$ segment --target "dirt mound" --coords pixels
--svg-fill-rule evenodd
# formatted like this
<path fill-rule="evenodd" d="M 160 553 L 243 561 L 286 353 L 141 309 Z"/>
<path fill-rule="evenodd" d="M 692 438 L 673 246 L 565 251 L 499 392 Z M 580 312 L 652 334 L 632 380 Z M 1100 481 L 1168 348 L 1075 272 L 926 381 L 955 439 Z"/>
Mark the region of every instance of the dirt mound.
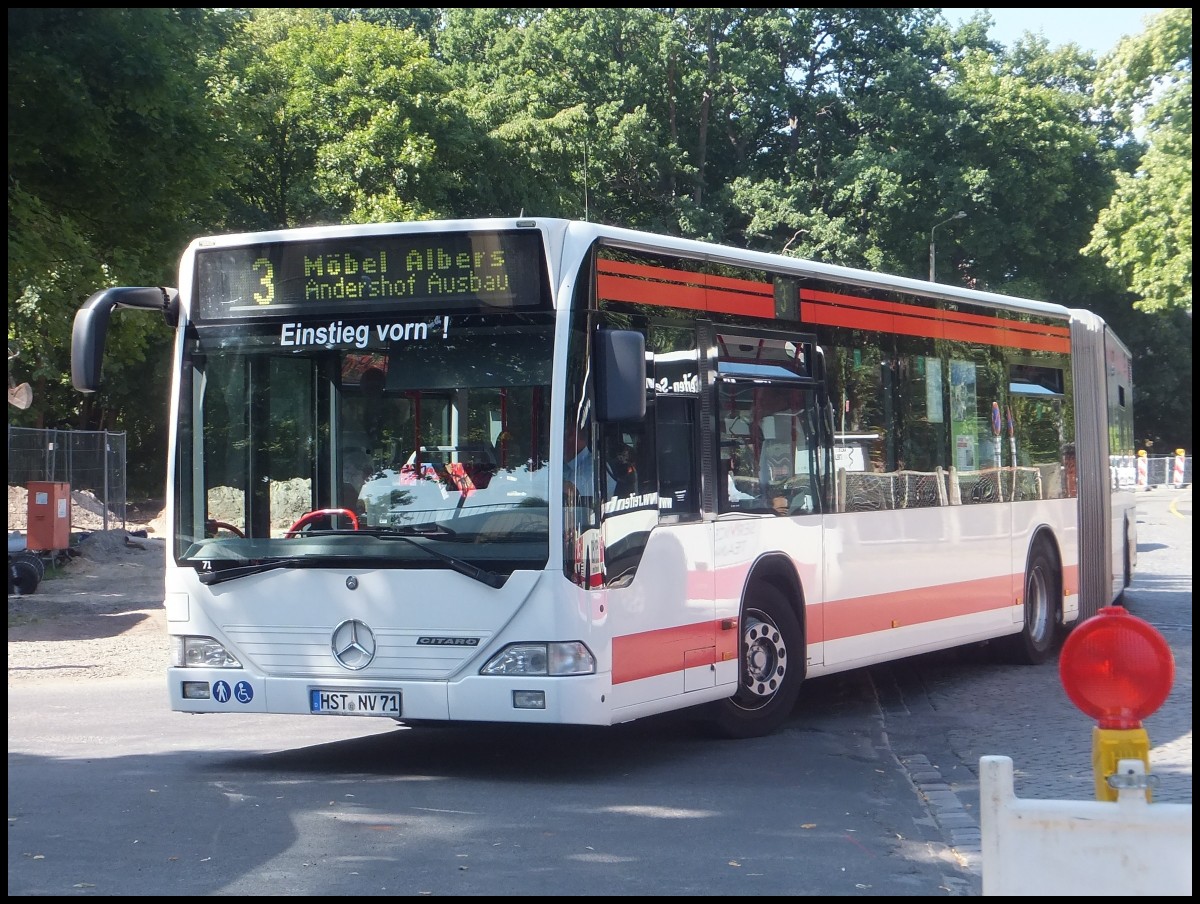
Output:
<path fill-rule="evenodd" d="M 124 556 L 139 555 L 146 549 L 148 544 L 141 539 L 130 537 L 126 530 L 118 530 L 96 531 L 84 536 L 78 545 L 77 550 L 80 555 L 91 560 L 101 562 Z"/>
<path fill-rule="evenodd" d="M 271 527 L 275 529 L 286 529 L 310 509 L 311 481 L 301 478 L 294 478 L 286 481 L 273 481 L 270 486 Z M 209 489 L 207 493 L 208 515 L 211 519 L 241 527 L 245 524 L 244 504 L 244 492 L 238 488 L 222 486 Z"/>

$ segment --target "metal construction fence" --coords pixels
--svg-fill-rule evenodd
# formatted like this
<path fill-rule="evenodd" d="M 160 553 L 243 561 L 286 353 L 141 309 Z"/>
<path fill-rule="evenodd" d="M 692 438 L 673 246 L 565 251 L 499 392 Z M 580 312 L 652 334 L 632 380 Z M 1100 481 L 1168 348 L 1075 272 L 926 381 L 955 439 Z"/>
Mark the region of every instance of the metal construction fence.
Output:
<path fill-rule="evenodd" d="M 1118 486 L 1145 489 L 1162 486 L 1190 487 L 1192 474 L 1192 456 L 1180 453 L 1169 456 L 1158 456 L 1152 457 L 1142 454 L 1135 456 L 1113 456 L 1110 461 L 1113 478 Z"/>
<path fill-rule="evenodd" d="M 8 438 L 9 531 L 26 531 L 28 527 L 28 485 L 41 482 L 69 484 L 71 499 L 71 530 L 87 531 L 125 529 L 127 512 L 127 471 L 126 434 L 122 432 L 22 428 L 9 426 Z"/>

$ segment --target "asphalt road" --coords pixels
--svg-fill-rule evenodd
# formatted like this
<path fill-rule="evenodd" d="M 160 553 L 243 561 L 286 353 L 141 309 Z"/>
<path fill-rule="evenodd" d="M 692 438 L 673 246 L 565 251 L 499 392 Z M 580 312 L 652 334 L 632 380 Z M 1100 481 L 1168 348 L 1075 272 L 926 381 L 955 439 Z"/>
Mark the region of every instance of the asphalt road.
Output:
<path fill-rule="evenodd" d="M 608 729 L 485 726 L 404 730 L 360 719 L 170 714 L 160 682 L 46 683 L 9 688 L 9 895 L 427 894 L 432 895 L 917 895 L 969 889 L 969 879 L 889 748 L 870 683 L 861 672 L 845 679 L 817 681 L 787 727 L 773 737 L 743 742 L 716 742 L 683 717 L 651 719 Z"/>
<path fill-rule="evenodd" d="M 1065 697 L 1054 661 L 1038 667 L 1000 666 L 977 647 L 811 681 L 786 728 L 770 738 L 738 742 L 713 741 L 683 714 L 603 729 L 486 726 L 403 729 L 359 718 L 192 716 L 169 712 L 162 680 L 23 683 L 9 687 L 9 895 L 709 895 L 970 896 L 980 894 L 978 764 L 981 754 L 1013 757 L 1018 796 L 1092 800 L 1091 724 Z M 1139 562 L 1127 607 L 1162 630 L 1175 654 L 1176 681 L 1168 701 L 1145 723 L 1153 745 L 1150 764 L 1161 780 L 1155 800 L 1191 802 L 1191 490 L 1147 492 L 1139 501 Z"/>

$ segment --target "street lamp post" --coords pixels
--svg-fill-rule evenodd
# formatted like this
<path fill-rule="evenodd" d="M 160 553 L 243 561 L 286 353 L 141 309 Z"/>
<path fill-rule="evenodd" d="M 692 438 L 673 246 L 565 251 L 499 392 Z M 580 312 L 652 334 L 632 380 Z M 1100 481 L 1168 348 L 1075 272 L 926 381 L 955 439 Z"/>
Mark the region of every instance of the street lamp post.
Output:
<path fill-rule="evenodd" d="M 936 259 L 935 232 L 937 228 L 953 221 L 964 218 L 967 215 L 965 211 L 960 210 L 947 219 L 934 225 L 931 230 L 929 248 L 929 282 L 935 282 Z"/>

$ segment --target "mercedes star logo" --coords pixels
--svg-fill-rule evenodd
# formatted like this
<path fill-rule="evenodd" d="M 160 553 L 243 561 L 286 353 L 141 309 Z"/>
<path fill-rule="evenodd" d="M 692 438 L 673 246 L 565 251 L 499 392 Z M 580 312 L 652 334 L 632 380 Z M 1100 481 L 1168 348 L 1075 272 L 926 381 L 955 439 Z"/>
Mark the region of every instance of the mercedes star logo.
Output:
<path fill-rule="evenodd" d="M 376 642 L 372 630 L 363 621 L 351 619 L 342 622 L 334 629 L 331 640 L 331 650 L 336 661 L 346 669 L 356 671 L 365 668 L 373 661 L 376 651 Z"/>

